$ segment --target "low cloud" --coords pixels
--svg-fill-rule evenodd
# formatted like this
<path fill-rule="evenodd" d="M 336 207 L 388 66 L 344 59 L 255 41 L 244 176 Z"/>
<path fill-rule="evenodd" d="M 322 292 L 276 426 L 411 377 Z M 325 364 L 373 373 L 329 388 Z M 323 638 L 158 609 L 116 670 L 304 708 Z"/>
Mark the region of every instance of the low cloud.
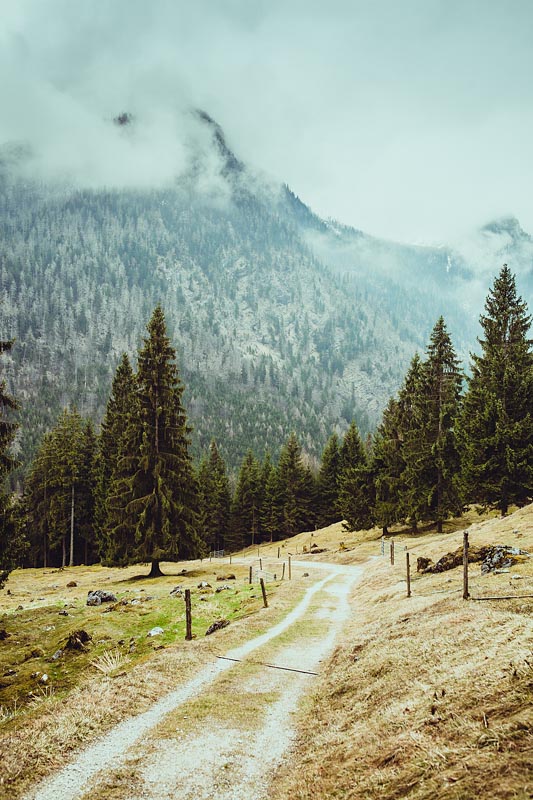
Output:
<path fill-rule="evenodd" d="M 533 8 L 527 0 L 510 0 L 505 4 L 435 0 L 375 0 L 334 0 L 326 5 L 317 0 L 197 1 L 194 5 L 166 0 L 113 0 L 97 3 L 73 3 L 69 0 L 0 0 L 3 25 L 0 34 L 0 141 L 26 141 L 34 155 L 31 169 L 43 177 L 68 177 L 86 185 L 153 186 L 166 184 L 200 158 L 205 158 L 204 185 L 209 188 L 220 170 L 208 130 L 190 110 L 203 107 L 222 125 L 238 156 L 285 182 L 323 216 L 332 216 L 376 235 L 411 241 L 443 241 L 457 236 L 497 215 L 515 214 L 527 230 L 533 230 L 531 138 L 533 134 L 533 51 L 529 43 Z M 113 119 L 122 112 L 132 113 L 134 125 L 114 126 Z"/>

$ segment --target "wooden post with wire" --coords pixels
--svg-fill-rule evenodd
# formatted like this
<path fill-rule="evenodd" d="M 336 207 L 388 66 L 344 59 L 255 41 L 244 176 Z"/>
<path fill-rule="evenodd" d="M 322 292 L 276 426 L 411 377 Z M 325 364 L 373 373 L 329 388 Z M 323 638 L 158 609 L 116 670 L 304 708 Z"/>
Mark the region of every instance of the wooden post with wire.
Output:
<path fill-rule="evenodd" d="M 185 639 L 188 641 L 192 640 L 192 624 L 191 601 L 191 589 L 185 589 L 185 600 L 186 622 L 186 632 Z"/>
<path fill-rule="evenodd" d="M 468 532 L 464 530 L 463 537 L 463 599 L 467 600 L 471 596 L 469 595 L 468 574 L 468 555 L 469 545 Z"/>
<path fill-rule="evenodd" d="M 262 560 L 260 557 L 259 561 L 260 567 L 261 572 L 262 570 Z"/>
<path fill-rule="evenodd" d="M 292 579 L 291 566 L 291 557 L 289 554 L 288 559 L 288 579 L 290 580 Z"/>
<path fill-rule="evenodd" d="M 410 598 L 411 596 L 411 587 L 410 564 L 410 557 L 409 552 L 406 552 L 406 568 L 407 590 L 407 597 Z"/>
<path fill-rule="evenodd" d="M 394 560 L 394 541 L 392 538 L 390 541 L 390 561 L 391 565 L 394 565 L 395 561 Z"/>
<path fill-rule="evenodd" d="M 282 567 L 282 575 L 281 580 L 284 580 L 285 576 L 285 569 L 286 565 L 284 561 Z"/>
<path fill-rule="evenodd" d="M 249 571 L 249 584 L 252 584 L 252 567 L 250 564 Z"/>
<path fill-rule="evenodd" d="M 263 577 L 262 579 L 261 577 L 260 582 L 263 599 L 263 603 L 265 608 L 267 608 L 268 604 L 266 590 Z"/>
<path fill-rule="evenodd" d="M 280 555 L 280 548 L 278 545 L 278 550 L 277 557 L 279 561 Z"/>

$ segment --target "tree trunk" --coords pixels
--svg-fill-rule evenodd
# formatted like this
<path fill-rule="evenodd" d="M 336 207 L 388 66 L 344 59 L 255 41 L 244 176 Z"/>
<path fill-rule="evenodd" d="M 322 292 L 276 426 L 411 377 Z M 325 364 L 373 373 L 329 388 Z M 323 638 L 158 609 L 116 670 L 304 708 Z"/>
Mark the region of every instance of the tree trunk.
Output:
<path fill-rule="evenodd" d="M 62 568 L 65 568 L 66 564 L 66 538 L 64 534 L 62 537 Z"/>
<path fill-rule="evenodd" d="M 443 531 L 443 524 L 442 520 L 438 520 L 437 523 L 437 531 L 438 533 L 442 533 Z"/>
<path fill-rule="evenodd" d="M 159 577 L 164 575 L 160 569 L 159 562 L 160 564 L 159 559 L 152 559 L 151 562 L 151 569 L 149 574 L 148 577 Z"/>
<path fill-rule="evenodd" d="M 70 551 L 69 566 L 72 567 L 74 566 L 74 485 L 72 485 L 71 500 L 71 513 L 70 536 Z"/>
<path fill-rule="evenodd" d="M 389 532 L 388 529 L 388 528 L 385 524 L 382 529 L 382 532 L 383 536 L 387 536 Z"/>

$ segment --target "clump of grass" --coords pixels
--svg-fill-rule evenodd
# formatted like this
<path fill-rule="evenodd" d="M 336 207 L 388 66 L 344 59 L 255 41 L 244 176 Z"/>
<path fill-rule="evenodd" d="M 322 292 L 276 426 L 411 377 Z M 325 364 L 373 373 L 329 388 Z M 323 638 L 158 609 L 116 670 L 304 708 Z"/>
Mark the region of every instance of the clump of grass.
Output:
<path fill-rule="evenodd" d="M 92 666 L 106 675 L 110 675 L 130 661 L 130 658 L 123 653 L 118 648 L 116 649 L 106 651 L 90 662 Z"/>

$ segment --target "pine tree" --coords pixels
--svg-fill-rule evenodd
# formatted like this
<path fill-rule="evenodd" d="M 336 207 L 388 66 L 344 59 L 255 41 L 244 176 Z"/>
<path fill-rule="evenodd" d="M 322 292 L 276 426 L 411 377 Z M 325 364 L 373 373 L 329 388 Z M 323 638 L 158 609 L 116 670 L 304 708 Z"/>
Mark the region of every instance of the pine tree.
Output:
<path fill-rule="evenodd" d="M 264 496 L 264 489 L 262 483 L 262 472 L 259 464 L 252 451 L 248 450 L 240 468 L 232 508 L 232 546 L 235 548 L 257 543 L 261 528 L 261 512 Z"/>
<path fill-rule="evenodd" d="M 189 452 L 189 429 L 182 403 L 183 387 L 175 361 L 175 350 L 170 346 L 162 308 L 157 306 L 147 327 L 148 335 L 138 356 L 137 391 L 139 406 L 139 416 L 130 418 L 128 428 L 121 442 L 119 460 L 120 475 L 115 482 L 116 492 L 110 500 L 116 524 L 114 531 L 120 541 L 120 549 L 117 555 L 120 563 L 151 562 L 150 577 L 162 575 L 159 564 L 161 560 L 193 557 L 203 552 L 203 545 L 197 531 L 197 488 Z M 112 545 L 109 554 L 113 559 Z"/>
<path fill-rule="evenodd" d="M 460 513 L 462 509 L 459 487 L 459 457 L 455 434 L 455 429 L 459 411 L 462 379 L 457 358 L 444 319 L 440 317 L 433 329 L 427 351 L 427 360 L 423 362 L 412 400 L 412 423 L 405 433 L 403 452 L 405 467 L 403 478 L 405 485 L 405 498 L 411 517 L 437 522 L 438 531 L 442 532 L 443 521 L 450 515 Z"/>
<path fill-rule="evenodd" d="M 463 470 L 467 500 L 480 504 L 484 508 L 498 508 L 502 515 L 506 515 L 511 504 L 524 504 L 533 496 L 533 359 L 531 341 L 528 337 L 531 322 L 526 303 L 517 295 L 515 279 L 508 266 L 504 265 L 488 295 L 485 305 L 485 314 L 480 317 L 484 337 L 478 339 L 482 353 L 472 355 L 471 375 L 464 400 L 460 428 Z"/>
<path fill-rule="evenodd" d="M 78 531 L 83 547 L 83 563 L 87 565 L 94 562 L 96 554 L 95 519 L 95 513 L 98 473 L 97 469 L 98 461 L 98 443 L 92 422 L 88 420 L 84 426 L 80 457 L 80 470 L 77 505 L 78 525 Z"/>
<path fill-rule="evenodd" d="M 50 555 L 57 561 L 57 550 L 61 550 L 61 566 L 74 565 L 77 556 L 81 556 L 81 538 L 87 536 L 91 539 L 94 523 L 94 461 L 96 438 L 91 424 L 84 423 L 76 409 L 64 409 L 52 431 L 45 435 L 27 476 L 24 501 L 27 516 L 26 527 L 32 534 L 34 559 L 39 560 L 39 555 L 42 551 L 42 563 L 47 565 Z"/>
<path fill-rule="evenodd" d="M 324 449 L 317 481 L 319 514 L 318 519 L 319 526 L 323 527 L 331 524 L 339 519 L 339 488 L 340 456 L 339 439 L 335 432 L 328 441 Z"/>
<path fill-rule="evenodd" d="M 3 488 L 10 472 L 17 464 L 11 453 L 11 448 L 17 429 L 17 424 L 10 419 L 10 413 L 18 408 L 18 404 L 12 396 L 6 392 L 6 385 L 3 379 L 0 383 L 0 589 L 4 585 L 11 570 L 17 566 L 18 561 L 26 549 L 26 544 L 21 529 L 16 526 L 14 520 L 11 495 Z M 0 341 L 0 354 L 10 351 L 14 341 Z"/>
<path fill-rule="evenodd" d="M 289 437 L 281 452 L 277 471 L 278 487 L 281 493 L 282 523 L 282 533 L 286 536 L 292 536 L 308 527 L 310 518 L 310 505 L 311 501 L 308 475 L 302 461 L 301 449 L 294 431 Z"/>
<path fill-rule="evenodd" d="M 339 495 L 338 506 L 341 516 L 346 521 L 345 528 L 350 530 L 372 527 L 373 485 L 372 477 L 368 466 L 366 450 L 362 442 L 356 423 L 352 422 L 344 437 L 340 452 Z"/>
<path fill-rule="evenodd" d="M 216 443 L 213 439 L 210 445 L 208 458 L 204 459 L 199 470 L 199 513 L 200 523 L 199 527 L 202 533 L 202 537 L 211 551 L 223 550 L 229 529 L 231 501 L 230 487 L 225 464 L 219 452 Z"/>
<path fill-rule="evenodd" d="M 402 451 L 403 435 L 400 428 L 400 413 L 398 400 L 392 397 L 384 410 L 382 420 L 373 439 L 371 468 L 374 484 L 374 506 L 373 515 L 376 524 L 382 527 L 384 536 L 388 534 L 388 527 L 400 522 L 403 517 L 403 487 L 402 478 L 405 467 Z"/>
<path fill-rule="evenodd" d="M 113 491 L 113 487 L 120 477 L 119 456 L 121 452 L 121 442 L 128 428 L 131 417 L 138 414 L 138 402 L 135 376 L 128 357 L 124 352 L 115 373 L 110 396 L 102 422 L 99 442 L 97 468 L 97 481 L 95 503 L 95 520 L 99 551 L 102 558 L 106 560 L 109 549 L 113 550 L 113 545 L 108 540 L 115 523 L 109 506 L 109 499 Z"/>

